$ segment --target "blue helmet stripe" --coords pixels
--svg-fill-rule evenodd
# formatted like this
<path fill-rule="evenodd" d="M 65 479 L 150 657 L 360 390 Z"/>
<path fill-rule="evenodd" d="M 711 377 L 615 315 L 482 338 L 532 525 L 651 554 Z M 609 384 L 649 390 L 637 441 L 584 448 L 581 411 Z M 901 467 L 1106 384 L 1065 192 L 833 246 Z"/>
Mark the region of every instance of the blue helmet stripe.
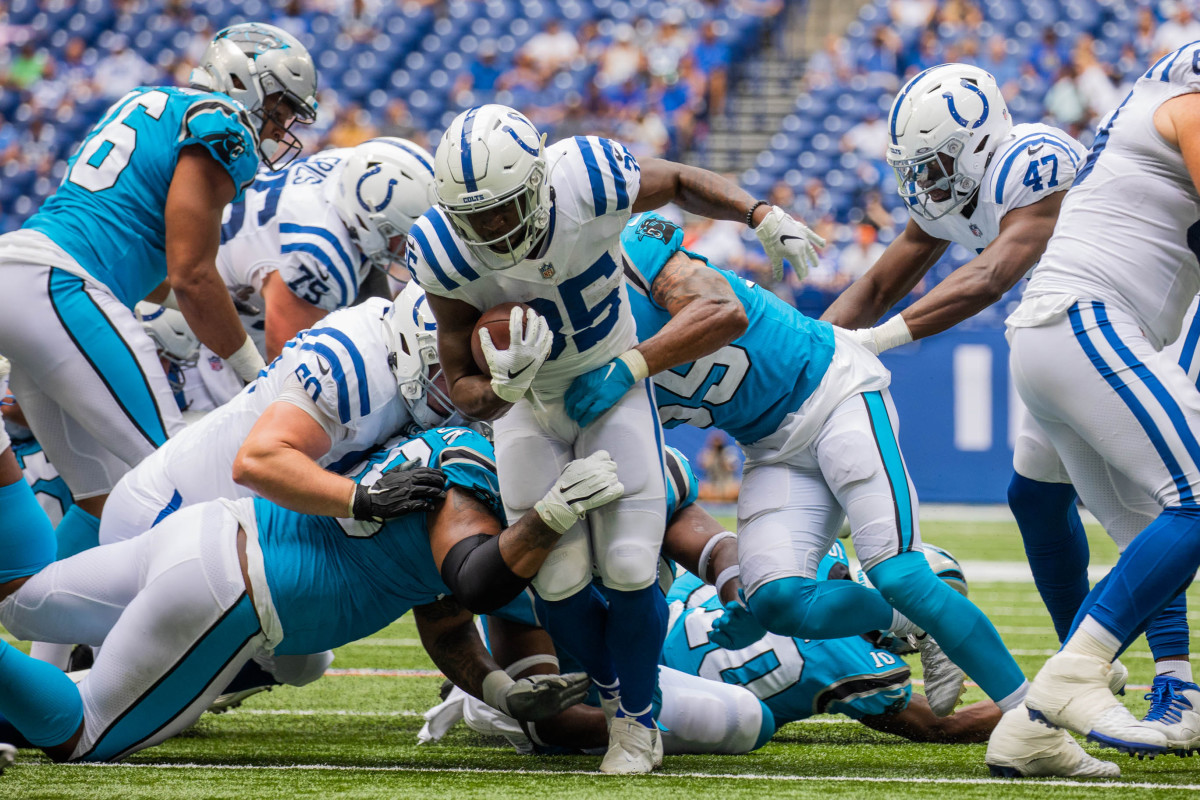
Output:
<path fill-rule="evenodd" d="M 377 139 L 372 141 L 374 141 L 396 147 L 406 152 L 411 155 L 421 163 L 432 175 L 434 171 L 432 166 L 424 156 L 418 151 L 400 142 L 394 141 L 387 139 Z"/>
<path fill-rule="evenodd" d="M 939 65 L 926 69 L 917 75 L 904 86 L 894 102 L 890 122 L 890 133 L 893 144 L 898 144 L 898 136 L 896 128 L 900 108 L 904 99 L 918 81 L 931 71 L 943 65 Z"/>
<path fill-rule="evenodd" d="M 468 192 L 474 192 L 478 190 L 473 168 L 470 139 L 475 116 L 479 107 L 475 107 L 468 111 L 464 120 L 461 136 L 461 161 L 465 184 Z"/>

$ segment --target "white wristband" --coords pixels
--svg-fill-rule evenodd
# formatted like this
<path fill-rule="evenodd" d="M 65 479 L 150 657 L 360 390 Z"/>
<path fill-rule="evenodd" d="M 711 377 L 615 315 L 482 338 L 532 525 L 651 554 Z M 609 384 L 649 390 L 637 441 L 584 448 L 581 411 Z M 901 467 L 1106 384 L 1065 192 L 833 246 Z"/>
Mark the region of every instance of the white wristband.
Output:
<path fill-rule="evenodd" d="M 257 378 L 259 373 L 266 365 L 261 355 L 248 335 L 239 349 L 224 359 L 243 382 L 249 383 Z"/>
<path fill-rule="evenodd" d="M 634 379 L 635 383 L 644 379 L 649 376 L 648 366 L 642 353 L 635 349 L 630 349 L 619 356 L 617 360 L 622 361 L 629 369 Z"/>
<path fill-rule="evenodd" d="M 736 578 L 740 577 L 740 565 L 735 564 L 722 571 L 717 577 L 714 586 L 719 597 L 724 586 L 730 581 Z"/>
<path fill-rule="evenodd" d="M 879 353 L 913 341 L 912 335 L 906 323 L 901 315 L 897 314 L 885 323 L 871 329 Z"/>
<path fill-rule="evenodd" d="M 709 561 L 716 546 L 722 541 L 729 538 L 738 538 L 735 533 L 728 531 L 723 531 L 713 536 L 705 543 L 698 560 L 697 569 L 698 575 L 702 581 L 707 582 L 706 576 L 708 572 Z"/>
<path fill-rule="evenodd" d="M 505 671 L 500 669 L 491 671 L 484 679 L 481 688 L 482 699 L 488 705 L 508 715 L 507 704 L 504 700 L 504 693 L 516 682 Z"/>

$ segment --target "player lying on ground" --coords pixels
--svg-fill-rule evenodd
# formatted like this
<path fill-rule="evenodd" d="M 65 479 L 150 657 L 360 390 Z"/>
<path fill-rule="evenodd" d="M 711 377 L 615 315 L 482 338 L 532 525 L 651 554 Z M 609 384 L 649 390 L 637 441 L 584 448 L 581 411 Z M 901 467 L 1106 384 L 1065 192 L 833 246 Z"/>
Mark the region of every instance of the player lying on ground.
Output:
<path fill-rule="evenodd" d="M 536 590 L 547 602 L 546 624 L 583 661 L 605 697 L 605 709 L 613 716 L 612 743 L 600 767 L 604 772 L 643 773 L 661 765 L 661 747 L 651 711 L 658 656 L 665 631 L 666 606 L 653 584 L 665 524 L 661 432 L 645 375 L 626 383 L 605 420 L 582 431 L 562 410 L 562 396 L 573 378 L 624 354 L 634 357 L 635 333 L 621 278 L 619 234 L 630 213 L 674 203 L 692 213 L 743 221 L 758 233 L 781 276 L 785 257 L 801 275 L 816 257 L 812 242 L 824 242 L 782 210 L 759 202 L 726 178 L 694 167 L 650 158 L 640 163 L 617 141 L 581 135 L 549 145 L 526 117 L 506 106 L 490 104 L 463 111 L 449 126 L 434 155 L 438 205 L 413 226 L 408 247 L 408 267 L 427 293 L 438 324 L 439 347 L 454 404 L 473 418 L 495 420 L 496 442 L 508 518 L 516 519 L 537 501 L 564 462 L 601 448 L 613 453 L 627 496 L 564 533 L 561 551 L 536 578 Z M 527 315 L 515 309 L 509 324 L 510 345 L 499 349 L 489 336 L 480 336 L 488 375 L 472 356 L 473 330 L 482 313 L 507 300 L 529 304 Z M 591 591 L 593 566 L 599 573 L 608 603 L 599 603 Z"/>
<path fill-rule="evenodd" d="M 732 603 L 714 631 L 717 643 L 734 648 L 759 639 L 766 631 L 797 638 L 839 638 L 878 630 L 920 634 L 926 693 L 935 715 L 951 713 L 962 691 L 963 669 L 1005 711 L 1020 707 L 1028 684 L 988 618 L 969 600 L 938 580 L 921 553 L 916 494 L 898 445 L 896 413 L 888 395 L 889 372 L 850 333 L 806 317 L 761 288 L 681 248 L 682 229 L 650 213 L 629 223 L 622 235 L 632 307 L 638 323 L 639 351 L 654 379 L 656 401 L 669 426 L 682 423 L 722 428 L 740 442 L 747 456 L 739 501 L 739 558 L 745 603 Z M 578 378 L 566 395 L 566 411 L 584 427 L 601 420 L 634 377 L 620 360 Z M 1021 757 L 1069 774 L 1114 775 L 1116 767 L 1093 759 L 1065 732 L 1031 726 L 1041 739 L 1022 741 Z M 816 566 L 833 543 L 844 517 L 848 517 L 855 551 L 876 590 L 843 581 L 816 581 Z"/>
<path fill-rule="evenodd" d="M 113 760 L 160 742 L 192 724 L 243 665 L 257 653 L 304 654 L 332 648 L 368 636 L 413 608 L 424 642 L 440 668 L 483 700 L 524 717 L 537 718 L 579 701 L 587 690 L 585 675 L 515 682 L 490 660 L 476 634 L 471 613 L 494 611 L 523 590 L 560 536 L 545 520 L 579 515 L 621 496 L 614 463 L 602 452 L 570 463 L 537 509 L 504 529 L 491 444 L 468 428 L 442 428 L 379 450 L 361 466 L 355 480 L 369 493 L 388 482 L 388 502 L 403 506 L 404 515 L 388 520 L 320 517 L 296 513 L 261 499 L 223 500 L 200 504 L 177 513 L 144 536 L 96 548 L 52 564 L 35 575 L 0 585 L 0 622 L 17 637 L 104 645 L 90 673 L 77 685 L 57 669 L 0 642 L 0 712 L 24 740 L 57 760 Z"/>
<path fill-rule="evenodd" d="M 1040 124 L 1011 125 L 1004 99 L 990 73 L 964 64 L 948 64 L 929 69 L 906 84 L 893 103 L 887 159 L 897 172 L 898 192 L 908 202 L 909 224 L 868 272 L 840 295 L 821 318 L 846 329 L 871 325 L 908 293 L 953 241 L 978 255 L 884 325 L 855 333 L 873 353 L 941 332 L 993 305 L 1035 266 L 1052 235 L 1064 197 L 1087 156 L 1084 147 L 1063 130 Z M 1008 496 L 1035 579 L 1060 641 L 1064 641 L 1088 592 L 1088 546 L 1070 478 L 1047 435 L 1030 414 L 1024 412 L 1017 437 Z M 1146 629 L 1146 638 L 1157 664 L 1148 721 L 1179 738 L 1200 737 L 1200 689 L 1192 681 L 1185 596 L 1182 592 Z M 1140 507 L 1113 493 L 1093 498 L 1095 512 L 1121 550 L 1156 517 L 1157 508 Z M 1185 372 L 1200 370 L 1195 344 L 1200 328 L 1190 337 L 1180 336 L 1174 352 Z"/>

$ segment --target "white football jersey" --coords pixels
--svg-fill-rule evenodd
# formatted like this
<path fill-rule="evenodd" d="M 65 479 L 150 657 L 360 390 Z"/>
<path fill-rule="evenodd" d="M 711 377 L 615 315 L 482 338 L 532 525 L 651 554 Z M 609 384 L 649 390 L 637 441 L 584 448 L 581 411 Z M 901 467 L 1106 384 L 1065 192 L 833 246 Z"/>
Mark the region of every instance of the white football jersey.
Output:
<path fill-rule="evenodd" d="M 534 391 L 549 396 L 561 395 L 576 376 L 605 363 L 636 344 L 636 331 L 625 290 L 619 238 L 640 189 L 640 167 L 626 148 L 616 141 L 579 136 L 555 143 L 546 150 L 552 205 L 548 231 L 542 245 L 518 265 L 501 271 L 488 268 L 463 243 L 440 208 L 435 206 L 412 227 L 407 250 L 407 265 L 415 280 L 428 292 L 465 302 L 482 312 L 505 301 L 525 302 L 546 318 L 555 336 L 552 351 L 533 382 Z"/>
<path fill-rule="evenodd" d="M 1016 125 L 1000 143 L 987 165 L 974 203 L 966 206 L 970 213 L 954 213 L 932 221 L 910 212 L 911 217 L 928 235 L 958 244 L 976 254 L 980 253 L 998 236 L 1001 222 L 1008 211 L 1029 205 L 1057 192 L 1068 190 L 1085 160 L 1087 151 L 1077 140 L 1059 129 L 1038 123 Z"/>
<path fill-rule="evenodd" d="M 1140 78 L 1122 104 L 1103 120 L 1086 162 L 1063 203 L 1055 231 L 1017 311 L 1007 320 L 1010 326 L 1038 325 L 1062 312 L 1077 299 L 1099 300 L 1133 314 L 1156 349 L 1177 338 L 1185 311 L 1200 288 L 1200 269 L 1195 250 L 1200 244 L 1200 197 L 1178 149 L 1169 146 L 1156 131 L 1152 116 L 1164 102 L 1182 94 L 1200 91 L 1200 45 L 1197 41 L 1163 57 Z"/>
<path fill-rule="evenodd" d="M 312 397 L 327 420 L 332 440 L 331 450 L 317 462 L 336 472 L 355 465 L 379 445 L 414 424 L 406 406 L 398 395 L 396 380 L 389 365 L 392 340 L 383 317 L 392 303 L 376 298 L 336 313 L 289 341 L 281 352 L 241 394 L 173 437 L 121 479 L 141 498 L 161 500 L 163 506 L 178 492 L 176 508 L 218 498 L 234 499 L 254 496 L 250 490 L 232 481 L 232 465 L 243 440 L 266 408 L 289 385 L 298 385 Z"/>
<path fill-rule="evenodd" d="M 266 275 L 277 271 L 295 296 L 328 312 L 347 307 L 355 301 L 361 282 L 370 268 L 334 207 L 340 173 L 353 150 L 344 148 L 328 150 L 298 161 L 279 172 L 260 172 L 252 186 L 246 190 L 244 200 L 225 208 L 217 267 L 225 284 L 238 299 L 243 323 L 261 353 L 264 349 L 264 305 L 260 293 Z"/>

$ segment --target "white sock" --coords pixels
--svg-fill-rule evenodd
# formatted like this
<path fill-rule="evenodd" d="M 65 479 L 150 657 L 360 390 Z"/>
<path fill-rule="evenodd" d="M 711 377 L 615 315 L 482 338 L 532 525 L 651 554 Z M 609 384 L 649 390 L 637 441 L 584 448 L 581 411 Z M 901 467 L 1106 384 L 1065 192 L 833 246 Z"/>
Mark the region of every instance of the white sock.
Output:
<path fill-rule="evenodd" d="M 1100 658 L 1106 663 L 1110 663 L 1115 659 L 1121 643 L 1115 636 L 1089 615 L 1080 624 L 1075 632 L 1063 647 L 1063 651 Z"/>
<path fill-rule="evenodd" d="M 1168 659 L 1155 662 L 1156 675 L 1165 675 L 1173 677 L 1188 683 L 1193 683 L 1193 676 L 1190 661 L 1186 659 Z"/>
<path fill-rule="evenodd" d="M 1024 681 L 1019 687 L 1007 696 L 995 701 L 1002 712 L 1006 712 L 1016 707 L 1022 703 L 1028 691 L 1029 685 L 1028 681 Z"/>

